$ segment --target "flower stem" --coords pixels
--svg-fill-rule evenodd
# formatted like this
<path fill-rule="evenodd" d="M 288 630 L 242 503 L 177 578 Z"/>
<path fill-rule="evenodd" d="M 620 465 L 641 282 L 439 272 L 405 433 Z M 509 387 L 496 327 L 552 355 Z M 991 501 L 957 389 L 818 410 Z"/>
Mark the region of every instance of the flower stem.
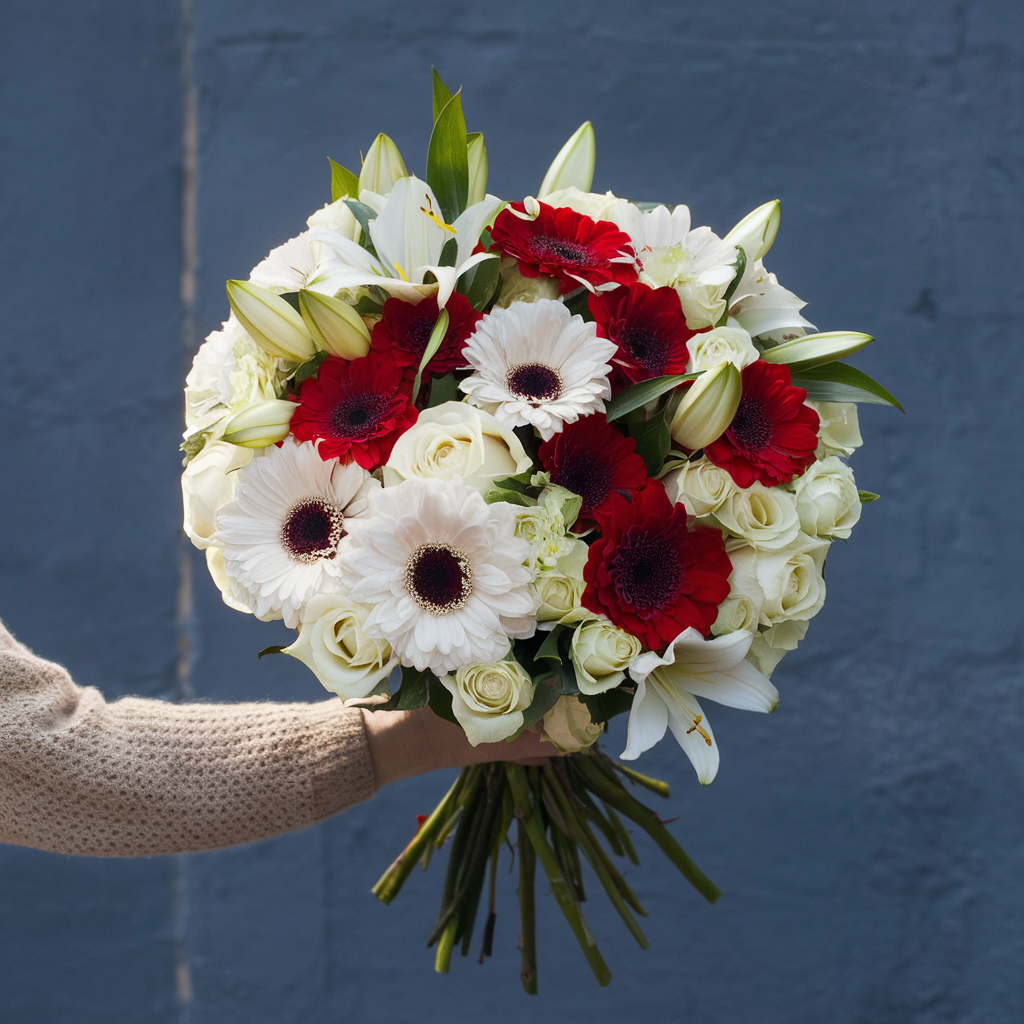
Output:
<path fill-rule="evenodd" d="M 448 921 L 439 939 L 435 960 L 435 973 L 449 973 L 450 964 L 456 933 L 459 923 L 457 916 L 452 916 Z"/>
<path fill-rule="evenodd" d="M 548 876 L 551 891 L 568 922 L 599 984 L 603 986 L 610 982 L 611 974 L 598 949 L 588 926 L 575 899 L 575 894 L 560 868 L 557 857 L 548 843 L 530 800 L 530 787 L 525 770 L 522 766 L 509 764 L 506 768 L 508 782 L 516 804 L 516 815 L 524 826 L 531 843 Z"/>
<path fill-rule="evenodd" d="M 517 830 L 519 861 L 519 884 L 518 893 L 520 909 L 522 961 L 521 976 L 523 987 L 528 994 L 537 994 L 538 988 L 536 950 L 535 907 L 535 887 L 536 853 L 531 843 L 521 819 L 517 823 Z"/>
<path fill-rule="evenodd" d="M 686 878 L 709 903 L 714 903 L 722 893 L 694 863 L 660 821 L 654 811 L 635 800 L 624 788 L 612 781 L 589 755 L 574 759 L 574 763 L 586 778 L 592 789 L 605 802 L 633 821 L 647 832 Z"/>

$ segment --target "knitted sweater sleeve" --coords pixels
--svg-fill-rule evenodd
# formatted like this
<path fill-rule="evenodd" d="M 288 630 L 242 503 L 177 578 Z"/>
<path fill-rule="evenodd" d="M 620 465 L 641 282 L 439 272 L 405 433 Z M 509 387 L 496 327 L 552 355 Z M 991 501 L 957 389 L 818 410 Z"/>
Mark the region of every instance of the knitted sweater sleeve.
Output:
<path fill-rule="evenodd" d="M 107 703 L 96 689 L 77 687 L 63 668 L 38 658 L 13 639 L 0 622 L 0 841 L 62 853 L 101 856 L 137 856 L 206 850 L 254 841 L 307 826 L 374 795 L 374 775 L 361 713 L 335 700 L 312 704 L 178 704 L 132 697 Z"/>

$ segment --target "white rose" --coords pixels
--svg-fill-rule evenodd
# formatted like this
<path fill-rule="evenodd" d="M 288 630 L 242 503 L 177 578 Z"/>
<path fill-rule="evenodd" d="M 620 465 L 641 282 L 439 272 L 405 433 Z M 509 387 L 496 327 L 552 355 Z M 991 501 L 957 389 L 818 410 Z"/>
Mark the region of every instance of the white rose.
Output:
<path fill-rule="evenodd" d="M 283 652 L 301 661 L 311 669 L 325 688 L 346 699 L 367 697 L 399 663 L 387 642 L 368 637 L 362 629 L 370 609 L 351 600 L 347 595 L 332 594 L 315 596 L 304 607 L 297 640 Z"/>
<path fill-rule="evenodd" d="M 819 417 L 819 439 L 818 458 L 834 455 L 848 458 L 864 442 L 860 432 L 856 403 L 836 403 L 807 401 L 807 405 L 816 411 Z"/>
<path fill-rule="evenodd" d="M 768 487 L 756 482 L 750 488 L 734 490 L 713 513 L 713 520 L 735 536 L 740 537 L 752 546 L 764 550 L 780 550 L 793 543 L 800 531 L 801 522 L 794 496 L 778 487 Z"/>
<path fill-rule="evenodd" d="M 750 597 L 756 594 L 755 583 L 764 596 L 759 616 L 760 625 L 769 626 L 789 620 L 806 620 L 812 618 L 823 606 L 826 593 L 822 570 L 830 541 L 812 538 L 801 533 L 791 545 L 779 551 L 758 550 L 740 541 L 727 542 L 726 546 L 733 568 L 729 581 L 732 594 Z"/>
<path fill-rule="evenodd" d="M 181 479 L 184 513 L 184 530 L 197 548 L 206 549 L 214 541 L 216 511 L 223 505 L 233 499 L 238 470 L 253 458 L 253 450 L 210 439 L 198 455 L 186 466 Z"/>
<path fill-rule="evenodd" d="M 345 196 L 325 206 L 311 215 L 306 221 L 309 228 L 325 228 L 353 241 L 358 242 L 362 229 L 346 202 L 352 197 Z"/>
<path fill-rule="evenodd" d="M 806 633 L 809 623 L 803 619 L 784 622 L 775 627 L 755 633 L 746 658 L 768 678 L 788 651 L 795 649 Z"/>
<path fill-rule="evenodd" d="M 501 308 L 507 308 L 514 302 L 535 302 L 542 299 L 556 300 L 559 296 L 558 283 L 553 278 L 541 276 L 532 278 L 522 275 L 519 271 L 517 261 L 511 257 L 501 258 L 500 269 L 502 286 L 496 305 Z"/>
<path fill-rule="evenodd" d="M 552 709 L 543 717 L 541 737 L 554 745 L 564 754 L 573 753 L 589 747 L 599 738 L 603 731 L 602 725 L 592 721 L 588 708 L 576 696 L 564 695 L 559 697 Z"/>
<path fill-rule="evenodd" d="M 614 626 L 606 619 L 587 615 L 573 635 L 570 645 L 570 658 L 576 671 L 577 683 L 581 692 L 590 695 L 599 694 L 617 686 L 624 680 L 627 667 L 632 659 L 641 653 L 642 645 L 638 638 Z"/>
<path fill-rule="evenodd" d="M 554 623 L 579 606 L 584 588 L 583 580 L 555 571 L 540 572 L 532 586 L 538 602 L 538 607 L 535 615 L 539 623 Z"/>
<path fill-rule="evenodd" d="M 700 517 L 713 513 L 737 488 L 730 474 L 703 457 L 668 473 L 664 478 L 667 495 L 673 503 L 684 503 L 689 514 Z"/>
<path fill-rule="evenodd" d="M 597 222 L 610 220 L 609 214 L 624 202 L 609 191 L 603 194 L 582 191 L 574 186 L 553 191 L 540 201 L 555 208 L 567 207 L 582 215 L 590 217 Z"/>
<path fill-rule="evenodd" d="M 837 457 L 831 456 L 813 464 L 794 483 L 795 502 L 802 528 L 806 534 L 835 538 L 848 539 L 862 512 L 862 508 L 853 474 L 850 468 Z"/>
<path fill-rule="evenodd" d="M 732 281 L 735 271 L 733 267 L 717 267 L 702 273 L 697 280 L 676 287 L 689 330 L 699 330 L 713 327 L 721 318 L 726 309 L 725 294 Z"/>
<path fill-rule="evenodd" d="M 753 343 L 749 334 L 734 323 L 728 326 L 715 328 L 696 334 L 687 341 L 687 349 L 690 355 L 689 372 L 695 372 L 711 369 L 725 362 L 731 362 L 740 370 L 760 358 L 759 352 Z"/>
<path fill-rule="evenodd" d="M 755 580 L 746 580 L 746 593 L 732 593 L 719 607 L 717 617 L 710 631 L 715 635 L 725 635 L 742 630 L 753 632 L 757 631 L 765 596 Z"/>
<path fill-rule="evenodd" d="M 513 661 L 503 661 L 493 664 L 461 667 L 453 675 L 440 676 L 440 681 L 452 694 L 452 710 L 458 722 L 462 726 L 471 745 L 508 739 L 521 728 L 524 720 L 523 711 L 532 703 L 535 688 L 530 677 L 520 665 Z"/>
<path fill-rule="evenodd" d="M 490 490 L 494 480 L 525 472 L 533 465 L 517 436 L 488 413 L 462 402 L 453 401 L 422 411 L 415 424 L 399 438 L 384 469 L 384 481 L 387 486 L 393 486 L 409 478 L 435 478 L 447 480 L 457 476 L 483 494 Z"/>

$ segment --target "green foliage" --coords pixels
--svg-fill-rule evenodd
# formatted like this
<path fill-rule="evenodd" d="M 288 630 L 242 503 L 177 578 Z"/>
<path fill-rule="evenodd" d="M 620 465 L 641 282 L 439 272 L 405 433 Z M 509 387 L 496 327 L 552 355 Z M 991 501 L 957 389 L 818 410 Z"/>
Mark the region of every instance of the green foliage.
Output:
<path fill-rule="evenodd" d="M 421 386 L 423 372 L 430 361 L 440 348 L 448 329 L 449 323 L 449 315 L 447 309 L 442 309 L 434 326 L 427 345 L 422 355 L 417 372 L 414 379 L 411 401 L 414 405 L 418 397 Z"/>
<path fill-rule="evenodd" d="M 806 390 L 808 398 L 814 401 L 867 403 L 889 405 L 905 411 L 897 399 L 880 384 L 858 369 L 841 362 L 834 362 L 805 370 L 792 376 L 792 384 Z"/>
<path fill-rule="evenodd" d="M 332 203 L 346 195 L 357 199 L 359 192 L 358 182 L 359 178 L 345 167 L 329 159 L 331 170 L 331 191 Z"/>
<path fill-rule="evenodd" d="M 869 504 L 879 500 L 880 495 L 876 493 L 864 490 L 858 490 L 858 496 L 861 504 Z"/>
<path fill-rule="evenodd" d="M 189 436 L 181 445 L 180 449 L 185 455 L 185 463 L 190 462 L 203 450 L 210 435 L 210 431 L 197 431 Z"/>
<path fill-rule="evenodd" d="M 496 300 L 500 281 L 500 260 L 497 257 L 480 262 L 460 276 L 456 289 L 465 296 L 475 310 L 479 312 L 485 311 L 492 302 Z"/>
<path fill-rule="evenodd" d="M 698 372 L 688 374 L 661 376 L 632 385 L 624 389 L 606 405 L 606 417 L 609 422 L 620 418 L 652 401 L 686 381 L 695 379 L 699 376 Z"/>
<path fill-rule="evenodd" d="M 286 646 L 278 645 L 273 645 L 265 648 L 258 652 L 258 660 L 261 660 L 265 655 L 282 653 L 286 650 Z"/>
<path fill-rule="evenodd" d="M 435 124 L 444 108 L 453 97 L 453 95 L 442 80 L 436 68 L 432 67 L 433 118 Z"/>
<path fill-rule="evenodd" d="M 461 395 L 458 389 L 458 383 L 454 375 L 450 373 L 443 376 L 431 379 L 430 386 L 430 397 L 428 403 L 428 409 L 451 401 L 458 401 Z"/>
<path fill-rule="evenodd" d="M 428 147 L 426 179 L 441 207 L 440 214 L 447 223 L 451 224 L 464 210 L 467 204 L 469 183 L 468 170 L 467 134 L 461 104 L 461 91 L 449 100 L 437 116 Z"/>

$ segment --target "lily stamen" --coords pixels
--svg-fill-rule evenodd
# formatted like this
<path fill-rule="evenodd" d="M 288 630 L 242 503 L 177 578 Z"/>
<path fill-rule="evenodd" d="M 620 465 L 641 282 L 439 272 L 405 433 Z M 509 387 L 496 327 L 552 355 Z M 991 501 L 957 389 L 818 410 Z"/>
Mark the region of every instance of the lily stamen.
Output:
<path fill-rule="evenodd" d="M 700 724 L 703 716 L 699 715 L 694 718 L 692 727 L 687 730 L 687 735 L 695 731 L 699 732 L 709 747 L 713 745 L 711 737 Z"/>

